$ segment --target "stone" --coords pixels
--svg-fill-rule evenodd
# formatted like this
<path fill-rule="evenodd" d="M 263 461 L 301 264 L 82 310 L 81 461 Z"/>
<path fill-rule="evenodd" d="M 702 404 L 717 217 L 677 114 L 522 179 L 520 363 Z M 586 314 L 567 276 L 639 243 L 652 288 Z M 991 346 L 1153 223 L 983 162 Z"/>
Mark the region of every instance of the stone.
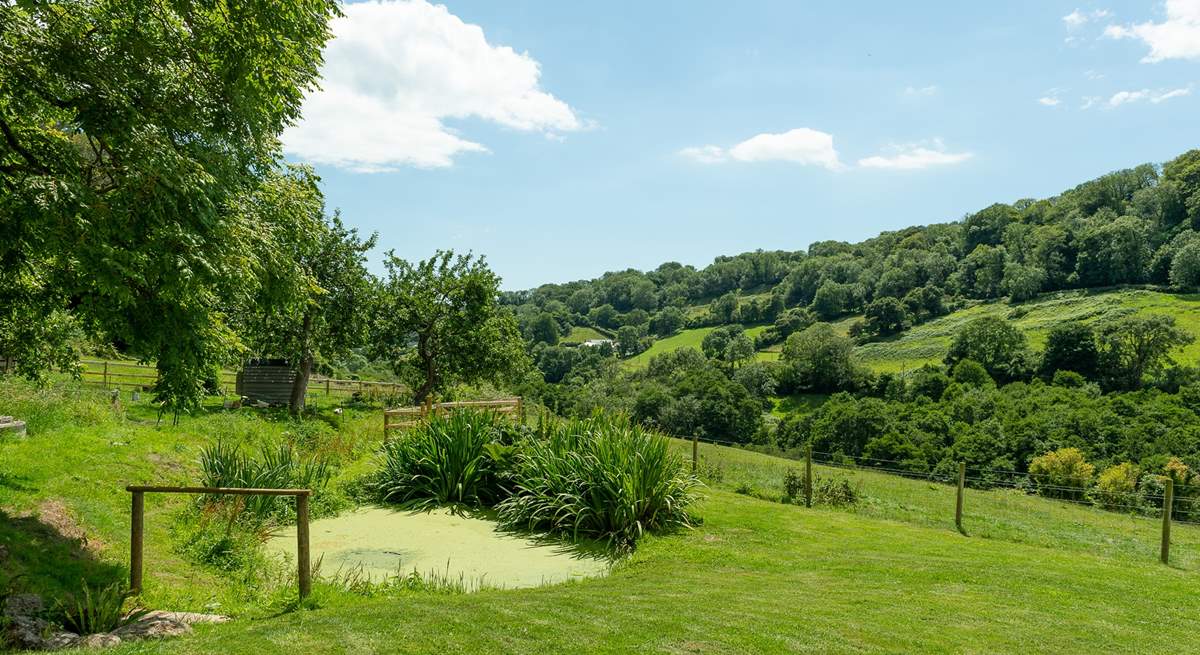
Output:
<path fill-rule="evenodd" d="M 13 594 L 6 599 L 3 609 L 2 615 L 9 618 L 22 617 L 35 617 L 43 613 L 45 606 L 44 602 L 41 596 L 37 594 L 25 593 L 27 594 Z"/>
<path fill-rule="evenodd" d="M 163 618 L 175 621 L 189 625 L 193 625 L 203 623 L 224 623 L 229 621 L 230 617 L 224 615 L 186 612 L 176 612 L 156 610 L 149 613 L 146 617 Z"/>
<path fill-rule="evenodd" d="M 125 625 L 118 628 L 111 633 L 125 640 L 155 639 L 180 636 L 191 633 L 191 627 L 186 623 L 159 615 L 151 614 L 131 623 Z"/>
<path fill-rule="evenodd" d="M 29 650 L 55 650 L 69 648 L 75 645 L 79 639 L 78 635 L 68 632 L 54 630 L 50 623 L 40 618 L 29 616 L 9 616 L 8 620 L 7 637 L 8 644 L 18 649 Z"/>
<path fill-rule="evenodd" d="M 91 648 L 95 649 L 113 647 L 121 644 L 122 640 L 121 638 L 112 633 L 100 633 L 85 636 L 76 640 L 72 646 L 78 648 Z"/>
<path fill-rule="evenodd" d="M 13 417 L 9 416 L 0 417 L 0 437 L 9 436 L 20 438 L 26 437 L 27 432 L 25 422 L 17 420 Z"/>

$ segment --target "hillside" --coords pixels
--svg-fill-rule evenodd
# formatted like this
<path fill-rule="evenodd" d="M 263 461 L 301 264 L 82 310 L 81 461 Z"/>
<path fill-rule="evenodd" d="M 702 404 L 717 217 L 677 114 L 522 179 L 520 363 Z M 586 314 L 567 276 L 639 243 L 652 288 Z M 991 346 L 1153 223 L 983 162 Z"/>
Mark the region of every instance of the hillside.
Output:
<path fill-rule="evenodd" d="M 942 484 L 817 466 L 818 476 L 846 476 L 864 496 L 853 508 L 803 507 L 762 500 L 780 494 L 783 473 L 796 462 L 703 443 L 701 474 L 707 485 L 695 529 L 648 538 L 606 577 L 535 589 L 457 593 L 445 590 L 371 591 L 329 578 L 317 584 L 311 610 L 288 610 L 289 582 L 266 584 L 198 564 L 186 553 L 177 521 L 189 501 L 179 497 L 154 496 L 148 506 L 147 600 L 153 607 L 231 613 L 232 623 L 198 627 L 193 637 L 121 647 L 115 653 L 476 652 L 866 652 L 1037 652 L 1102 651 L 1119 641 L 1126 652 L 1166 653 L 1200 628 L 1191 602 L 1200 564 L 1200 529 L 1177 524 L 1172 567 L 1156 563 L 1157 522 L 1008 492 L 968 490 L 964 536 L 953 530 L 953 489 Z M 127 554 L 128 498 L 122 487 L 129 482 L 187 482 L 195 479 L 197 452 L 219 435 L 254 444 L 324 432 L 259 411 L 221 412 L 215 405 L 175 426 L 154 427 L 152 408 L 142 402 L 111 411 L 103 394 L 71 387 L 34 393 L 23 385 L 7 386 L 0 400 L 0 411 L 31 417 L 28 439 L 0 442 L 0 539 L 31 584 L 70 589 L 83 577 L 97 582 L 122 579 Z M 327 447 L 347 454 L 339 486 L 369 465 L 377 436 L 378 410 L 351 406 Z M 338 419 L 325 406 L 314 420 L 319 426 Z M 676 442 L 681 452 L 690 454 L 690 443 Z"/>
<path fill-rule="evenodd" d="M 1078 320 L 1092 325 L 1129 315 L 1162 314 L 1173 316 L 1179 327 L 1198 338 L 1194 343 L 1176 350 L 1174 355 L 1180 363 L 1195 364 L 1200 362 L 1200 294 L 1179 294 L 1139 289 L 1124 290 L 1065 291 L 1042 295 L 1028 302 L 1012 304 L 1002 301 L 978 303 L 918 325 L 892 337 L 858 345 L 855 352 L 860 361 L 876 373 L 912 371 L 925 364 L 941 364 L 953 337 L 965 323 L 983 316 L 996 316 L 1012 321 L 1027 337 L 1034 348 L 1042 349 L 1047 331 L 1057 323 Z M 644 367 L 651 357 L 685 347 L 699 348 L 704 336 L 716 328 L 709 327 L 685 330 L 674 336 L 655 341 L 650 349 L 626 361 L 626 365 L 633 368 Z M 850 325 L 862 317 L 851 315 L 833 321 L 834 328 L 841 334 L 848 334 Z M 758 352 L 759 360 L 772 361 L 778 359 L 779 348 L 777 344 Z M 747 328 L 746 333 L 752 338 L 762 333 L 766 326 Z"/>

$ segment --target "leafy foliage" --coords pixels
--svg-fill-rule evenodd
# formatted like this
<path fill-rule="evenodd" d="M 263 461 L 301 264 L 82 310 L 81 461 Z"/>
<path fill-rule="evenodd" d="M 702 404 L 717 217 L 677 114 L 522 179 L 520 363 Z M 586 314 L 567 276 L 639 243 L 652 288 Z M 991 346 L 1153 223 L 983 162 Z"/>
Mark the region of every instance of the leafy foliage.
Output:
<path fill-rule="evenodd" d="M 126 601 L 133 596 L 120 582 L 115 583 L 96 589 L 83 580 L 79 593 L 58 600 L 54 611 L 65 630 L 81 635 L 106 633 L 139 620 L 148 614 L 148 610 L 137 610 L 127 613 L 124 609 Z"/>

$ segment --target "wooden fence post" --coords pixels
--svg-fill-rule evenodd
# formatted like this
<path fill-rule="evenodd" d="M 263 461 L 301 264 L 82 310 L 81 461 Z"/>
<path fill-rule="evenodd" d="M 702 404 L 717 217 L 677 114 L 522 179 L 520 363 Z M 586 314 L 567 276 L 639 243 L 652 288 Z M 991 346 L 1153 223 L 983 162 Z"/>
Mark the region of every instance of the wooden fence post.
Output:
<path fill-rule="evenodd" d="M 310 577 L 311 573 L 309 541 L 309 499 L 307 494 L 298 494 L 296 498 L 297 518 L 297 554 L 299 585 L 299 598 L 302 600 L 310 594 L 311 588 L 311 582 Z"/>
<path fill-rule="evenodd" d="M 109 362 L 105 361 L 103 367 L 103 384 L 105 389 L 108 389 L 109 380 L 108 363 Z"/>
<path fill-rule="evenodd" d="M 955 522 L 957 528 L 961 533 L 962 529 L 962 522 L 963 502 L 965 479 L 965 462 L 960 462 L 959 467 L 959 471 L 957 487 Z"/>
<path fill-rule="evenodd" d="M 698 463 L 698 434 L 694 432 L 692 443 L 692 470 L 693 474 L 697 471 Z"/>
<path fill-rule="evenodd" d="M 388 439 L 389 423 L 389 414 L 388 416 L 386 405 L 383 411 L 383 436 L 385 443 Z"/>
<path fill-rule="evenodd" d="M 144 528 L 144 493 L 140 491 L 133 491 L 132 495 L 131 512 L 131 540 L 130 563 L 130 591 L 136 594 L 142 592 L 143 576 L 143 550 Z"/>
<path fill-rule="evenodd" d="M 806 448 L 805 474 L 804 483 L 805 506 L 811 509 L 812 503 L 812 447 L 810 442 Z"/>
<path fill-rule="evenodd" d="M 1163 505 L 1163 516 L 1160 559 L 1163 564 L 1167 564 L 1169 560 L 1170 541 L 1171 519 L 1173 500 L 1173 480 L 1167 477 Z"/>
<path fill-rule="evenodd" d="M 328 378 L 326 378 L 325 383 L 325 395 L 327 396 L 331 395 L 331 380 Z"/>

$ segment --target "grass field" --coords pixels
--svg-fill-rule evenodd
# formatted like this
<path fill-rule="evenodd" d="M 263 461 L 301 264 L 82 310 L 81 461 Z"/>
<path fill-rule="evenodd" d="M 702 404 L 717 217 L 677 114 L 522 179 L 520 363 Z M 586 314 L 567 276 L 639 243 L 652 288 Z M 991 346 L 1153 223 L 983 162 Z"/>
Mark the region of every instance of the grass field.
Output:
<path fill-rule="evenodd" d="M 853 509 L 806 508 L 761 500 L 781 495 L 783 471 L 800 463 L 741 450 L 701 444 L 704 499 L 696 511 L 702 523 L 694 529 L 649 538 L 608 577 L 543 588 L 463 594 L 419 590 L 374 596 L 319 582 L 314 597 L 316 609 L 286 612 L 289 583 L 263 585 L 207 569 L 176 553 L 170 525 L 186 499 L 152 495 L 147 498 L 147 603 L 153 607 L 230 613 L 237 619 L 226 625 L 200 626 L 192 638 L 121 646 L 115 653 L 137 653 L 598 652 L 734 653 L 751 652 L 1177 652 L 1200 627 L 1194 591 L 1200 580 L 1200 532 L 1191 526 L 1176 525 L 1172 566 L 1157 564 L 1157 522 L 1013 493 L 968 490 L 964 536 L 953 529 L 954 490 L 949 486 L 868 472 L 817 467 L 818 475 L 848 475 L 865 498 Z M 80 579 L 119 580 L 126 574 L 128 522 L 127 482 L 194 482 L 198 450 L 219 435 L 246 443 L 294 438 L 306 428 L 274 412 L 208 410 L 175 426 L 156 426 L 150 406 L 138 403 L 113 412 L 99 393 L 73 388 L 35 392 L 21 385 L 0 387 L 0 413 L 29 417 L 30 437 L 0 443 L 0 541 L 14 554 L 12 563 L 43 589 L 73 589 Z M 351 462 L 338 479 L 347 479 L 371 467 L 371 445 L 378 441 L 377 410 L 349 408 L 340 425 L 326 406 L 314 420 L 336 426 L 330 447 L 344 450 Z M 676 442 L 681 452 L 690 455 L 690 443 Z"/>
<path fill-rule="evenodd" d="M 647 366 L 651 357 L 683 348 L 693 348 L 700 351 L 702 342 L 705 336 L 717 328 L 714 327 L 686 329 L 673 336 L 656 340 L 649 349 L 625 361 L 624 365 L 629 368 L 641 368 Z M 768 327 L 764 325 L 745 328 L 745 333 L 752 339 Z M 760 353 L 760 358 L 766 353 Z"/>
<path fill-rule="evenodd" d="M 1178 326 L 1196 336 L 1198 341 L 1175 353 L 1180 361 L 1195 363 L 1200 360 L 1200 295 L 1172 294 L 1143 290 L 1121 290 L 1104 292 L 1072 291 L 1046 294 L 1034 301 L 1016 305 L 1000 302 L 979 304 L 917 326 L 892 339 L 860 346 L 857 351 L 862 361 L 877 372 L 897 372 L 916 369 L 926 363 L 938 363 L 944 358 L 953 337 L 962 326 L 971 320 L 985 316 L 997 316 L 1011 320 L 1026 333 L 1032 346 L 1039 349 L 1044 346 L 1046 334 L 1055 324 L 1072 320 L 1081 320 L 1093 324 L 1131 314 L 1167 314 L 1175 317 Z"/>
<path fill-rule="evenodd" d="M 610 337 L 591 327 L 583 326 L 573 326 L 571 332 L 562 338 L 563 344 L 577 344 L 592 340 L 608 339 Z"/>

